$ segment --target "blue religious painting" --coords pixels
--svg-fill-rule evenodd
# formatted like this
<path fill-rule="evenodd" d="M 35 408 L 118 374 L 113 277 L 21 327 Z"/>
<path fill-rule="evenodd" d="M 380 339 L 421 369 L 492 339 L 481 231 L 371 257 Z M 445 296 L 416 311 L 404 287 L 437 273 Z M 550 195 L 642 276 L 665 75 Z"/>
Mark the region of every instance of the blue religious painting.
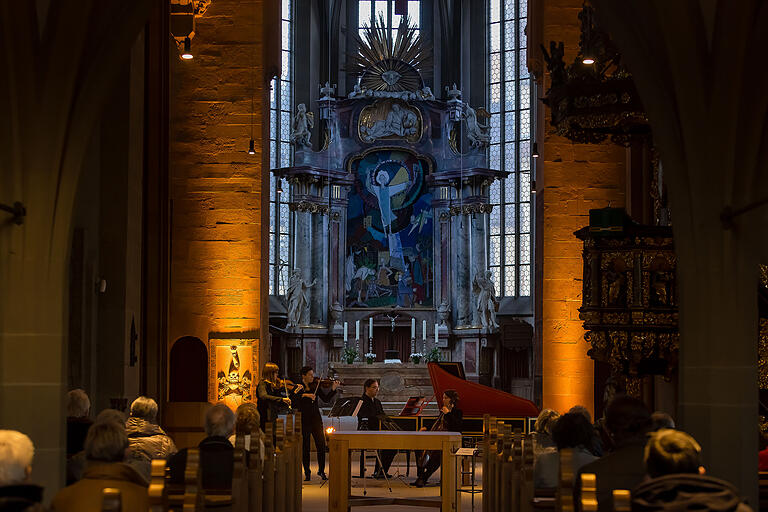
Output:
<path fill-rule="evenodd" d="M 380 150 L 352 162 L 351 171 L 355 178 L 352 191 L 349 196 L 347 222 L 347 253 L 345 270 L 346 307 L 383 307 L 396 305 L 407 307 L 433 307 L 433 226 L 432 195 L 425 183 L 425 171 L 429 163 L 404 150 Z"/>

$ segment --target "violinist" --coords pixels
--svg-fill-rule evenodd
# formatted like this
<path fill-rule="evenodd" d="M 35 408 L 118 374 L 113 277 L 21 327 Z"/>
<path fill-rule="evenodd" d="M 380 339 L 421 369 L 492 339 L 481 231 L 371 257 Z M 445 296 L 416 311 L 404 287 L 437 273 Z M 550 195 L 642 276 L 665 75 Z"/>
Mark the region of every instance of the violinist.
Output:
<path fill-rule="evenodd" d="M 381 430 L 381 421 L 388 418 L 380 401 L 376 397 L 379 391 L 379 384 L 377 380 L 373 379 L 367 379 L 364 383 L 364 391 L 361 397 L 362 404 L 358 412 L 358 430 Z M 374 478 L 384 478 L 398 450 L 380 450 L 381 467 L 377 459 Z"/>
<path fill-rule="evenodd" d="M 275 423 L 282 407 L 286 406 L 291 407 L 291 399 L 281 393 L 287 394 L 287 382 L 278 378 L 279 368 L 276 364 L 270 362 L 266 363 L 262 372 L 262 378 L 257 387 L 257 407 L 260 414 L 261 431 L 266 431 L 265 426 L 267 422 L 273 423 L 273 436 L 276 431 Z M 298 391 L 303 387 L 299 384 L 294 388 L 294 392 Z"/>
<path fill-rule="evenodd" d="M 459 394 L 454 390 L 450 389 L 444 391 L 442 399 L 442 405 L 439 416 L 432 426 L 431 431 L 461 432 L 462 428 L 463 412 L 457 407 L 459 400 Z M 423 487 L 431 475 L 440 467 L 441 461 L 441 452 L 437 450 L 424 451 L 417 459 L 417 480 L 412 484 L 416 487 Z M 424 426 L 421 431 L 427 430 Z"/>
<path fill-rule="evenodd" d="M 333 398 L 339 385 L 337 381 L 328 382 L 330 388 L 324 389 L 321 385 L 327 382 L 314 376 L 313 368 L 305 365 L 301 370 L 303 389 L 293 393 L 292 398 L 295 408 L 301 412 L 301 416 L 303 444 L 303 465 L 305 476 L 305 481 L 310 481 L 310 438 L 313 437 L 317 452 L 318 474 L 322 480 L 328 480 L 325 471 L 325 460 L 326 446 L 322 418 L 319 408 L 318 397 L 326 402 Z"/>

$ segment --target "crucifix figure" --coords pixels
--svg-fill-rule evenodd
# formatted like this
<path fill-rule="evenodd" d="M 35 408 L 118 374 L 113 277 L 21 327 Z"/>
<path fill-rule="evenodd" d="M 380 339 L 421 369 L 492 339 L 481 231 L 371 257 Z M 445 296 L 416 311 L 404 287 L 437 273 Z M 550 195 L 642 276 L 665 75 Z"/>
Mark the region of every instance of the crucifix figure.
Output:
<path fill-rule="evenodd" d="M 392 316 L 389 314 L 387 314 L 386 317 L 390 319 L 391 325 L 391 331 L 394 332 L 395 328 L 395 324 L 396 318 L 397 318 L 401 315 L 397 314 L 394 314 L 396 315 Z"/>

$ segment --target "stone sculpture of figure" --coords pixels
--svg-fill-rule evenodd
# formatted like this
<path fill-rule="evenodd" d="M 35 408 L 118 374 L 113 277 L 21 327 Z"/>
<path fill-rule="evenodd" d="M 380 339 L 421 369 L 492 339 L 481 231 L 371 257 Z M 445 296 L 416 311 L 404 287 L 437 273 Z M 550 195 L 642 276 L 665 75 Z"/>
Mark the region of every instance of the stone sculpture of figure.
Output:
<path fill-rule="evenodd" d="M 354 98 L 363 96 L 364 92 L 361 88 L 361 87 L 359 82 L 354 85 L 353 90 L 349 95 L 350 98 Z"/>
<path fill-rule="evenodd" d="M 491 279 L 492 274 L 491 271 L 478 271 L 475 275 L 472 285 L 473 291 L 477 296 L 476 308 L 478 312 L 482 326 L 488 331 L 494 330 L 500 326 L 496 321 L 496 315 L 495 308 L 496 304 L 495 287 Z"/>
<path fill-rule="evenodd" d="M 329 315 L 334 327 L 341 327 L 341 322 L 340 322 L 342 315 L 343 310 L 341 306 L 337 300 L 330 306 L 329 311 Z"/>
<path fill-rule="evenodd" d="M 314 126 L 314 114 L 311 112 L 307 112 L 305 104 L 301 103 L 297 106 L 297 111 L 294 117 L 292 125 L 291 141 L 297 149 L 304 147 L 311 147 L 310 139 L 311 135 L 311 130 Z"/>
<path fill-rule="evenodd" d="M 421 99 L 426 100 L 434 100 L 435 98 L 434 94 L 432 92 L 430 87 L 426 86 L 420 91 L 419 95 L 420 95 Z"/>
<path fill-rule="evenodd" d="M 470 146 L 474 148 L 481 148 L 487 146 L 490 142 L 490 126 L 479 124 L 477 117 L 477 111 L 468 105 L 466 105 L 465 112 L 465 118 L 467 125 L 467 136 L 470 141 Z"/>
<path fill-rule="evenodd" d="M 302 276 L 301 269 L 296 268 L 291 275 L 287 292 L 288 312 L 288 327 L 296 327 L 300 324 L 303 313 L 309 303 L 307 290 L 316 283 L 316 279 L 310 284 L 306 283 Z"/>
<path fill-rule="evenodd" d="M 437 309 L 437 316 L 439 323 L 439 327 L 447 327 L 447 322 L 450 316 L 451 308 L 448 300 L 444 298 L 441 302 Z"/>
<path fill-rule="evenodd" d="M 387 115 L 385 119 L 381 119 L 375 122 L 371 127 L 361 126 L 360 131 L 365 140 L 369 142 L 382 137 L 393 135 L 403 137 L 407 137 L 416 134 L 417 130 L 418 119 L 414 113 L 407 109 L 402 108 L 399 104 L 395 103 Z"/>

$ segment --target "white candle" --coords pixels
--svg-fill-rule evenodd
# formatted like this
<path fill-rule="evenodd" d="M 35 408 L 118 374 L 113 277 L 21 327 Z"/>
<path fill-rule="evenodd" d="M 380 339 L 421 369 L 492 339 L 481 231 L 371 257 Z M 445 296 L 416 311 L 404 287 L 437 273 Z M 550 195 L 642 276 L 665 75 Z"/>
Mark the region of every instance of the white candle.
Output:
<path fill-rule="evenodd" d="M 414 339 L 415 339 L 416 329 L 416 322 L 415 318 L 412 318 L 411 327 L 411 338 Z"/>
<path fill-rule="evenodd" d="M 344 322 L 344 342 L 346 343 L 348 340 L 348 323 L 346 322 Z"/>
<path fill-rule="evenodd" d="M 439 337 L 438 329 L 438 325 L 436 322 L 435 327 L 435 347 L 439 346 L 438 345 Z"/>
<path fill-rule="evenodd" d="M 360 320 L 357 320 L 356 323 L 356 337 L 355 335 L 356 340 L 359 340 L 360 338 Z"/>
<path fill-rule="evenodd" d="M 369 320 L 369 339 L 372 339 L 373 337 L 373 317 L 370 317 Z"/>
<path fill-rule="evenodd" d="M 422 329 L 423 338 L 423 342 L 426 342 L 427 334 L 427 324 L 426 320 L 423 320 Z"/>

